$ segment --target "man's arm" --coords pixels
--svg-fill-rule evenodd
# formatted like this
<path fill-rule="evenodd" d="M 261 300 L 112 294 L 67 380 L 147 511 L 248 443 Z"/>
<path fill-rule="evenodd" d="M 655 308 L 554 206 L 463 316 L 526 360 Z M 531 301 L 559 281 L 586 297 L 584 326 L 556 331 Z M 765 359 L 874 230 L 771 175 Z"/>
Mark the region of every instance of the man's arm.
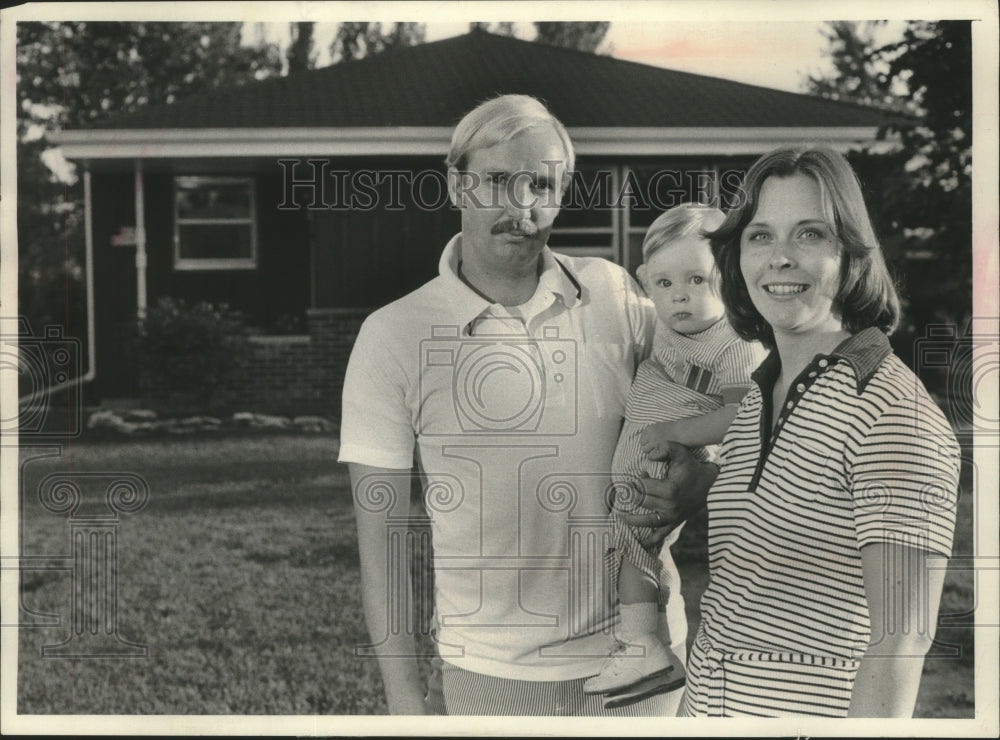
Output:
<path fill-rule="evenodd" d="M 411 472 L 407 470 L 380 468 L 351 463 L 349 467 L 357 526 L 360 558 L 362 598 L 367 627 L 373 642 L 382 640 L 374 645 L 383 679 L 390 715 L 418 715 L 427 713 L 424 701 L 425 690 L 418 673 L 418 662 L 414 634 L 390 629 L 390 610 L 411 609 L 413 594 L 408 565 L 388 558 L 388 517 L 400 522 L 409 516 Z M 390 574 L 393 581 L 402 583 L 403 604 L 390 603 Z M 402 626 L 411 622 L 407 619 L 392 621 Z M 403 572 L 392 572 L 400 567 Z"/>
<path fill-rule="evenodd" d="M 876 543 L 861 547 L 862 571 L 871 624 L 871 638 L 857 673 L 848 713 L 848 717 L 911 717 L 918 691 L 924 658 L 933 640 L 945 572 L 945 558 L 919 549 L 898 544 Z"/>

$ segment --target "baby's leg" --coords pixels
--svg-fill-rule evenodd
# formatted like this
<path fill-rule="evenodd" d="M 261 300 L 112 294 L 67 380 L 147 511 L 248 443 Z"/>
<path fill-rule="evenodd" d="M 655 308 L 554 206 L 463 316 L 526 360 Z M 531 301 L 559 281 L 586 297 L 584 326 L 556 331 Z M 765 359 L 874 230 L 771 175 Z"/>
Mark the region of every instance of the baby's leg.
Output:
<path fill-rule="evenodd" d="M 659 587 L 657 582 L 647 574 L 633 564 L 627 559 L 622 559 L 618 582 L 618 594 L 621 604 L 652 603 L 655 607 L 659 599 Z"/>
<path fill-rule="evenodd" d="M 584 683 L 585 693 L 609 693 L 605 707 L 622 706 L 636 702 L 645 697 L 676 690 L 685 682 L 684 667 L 659 636 L 659 586 L 657 580 L 623 557 L 617 581 L 620 606 L 620 621 L 617 635 L 622 644 L 605 662 L 599 674 Z"/>
<path fill-rule="evenodd" d="M 659 608 L 660 589 L 658 584 L 649 574 L 644 572 L 628 560 L 623 558 L 618 580 L 618 593 L 620 605 L 620 614 L 619 637 L 626 642 L 633 642 L 642 636 L 657 637 L 660 619 Z"/>

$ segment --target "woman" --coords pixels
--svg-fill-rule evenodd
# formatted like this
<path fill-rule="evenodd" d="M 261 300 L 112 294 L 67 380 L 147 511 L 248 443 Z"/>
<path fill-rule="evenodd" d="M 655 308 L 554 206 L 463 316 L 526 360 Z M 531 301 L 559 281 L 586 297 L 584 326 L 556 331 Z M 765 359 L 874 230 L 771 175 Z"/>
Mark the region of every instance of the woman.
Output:
<path fill-rule="evenodd" d="M 743 201 L 710 236 L 722 278 L 722 295 L 733 326 L 747 340 L 761 340 L 772 351 L 754 375 L 754 382 L 722 444 L 723 465 L 708 497 L 710 582 L 701 604 L 702 621 L 688 662 L 688 682 L 681 714 L 788 716 L 911 716 L 924 657 L 933 637 L 946 560 L 951 551 L 958 475 L 958 448 L 950 428 L 920 382 L 891 351 L 887 338 L 898 322 L 899 302 L 865 208 L 858 181 L 844 158 L 830 149 L 777 150 L 761 158 L 746 175 Z"/>

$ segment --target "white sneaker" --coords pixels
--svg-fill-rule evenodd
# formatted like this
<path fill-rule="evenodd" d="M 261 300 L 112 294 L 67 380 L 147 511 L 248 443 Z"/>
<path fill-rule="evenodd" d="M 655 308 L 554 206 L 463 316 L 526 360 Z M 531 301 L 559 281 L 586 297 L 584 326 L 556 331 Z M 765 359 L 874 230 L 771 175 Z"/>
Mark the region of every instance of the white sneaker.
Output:
<path fill-rule="evenodd" d="M 588 694 L 603 693 L 619 690 L 653 678 L 657 684 L 662 680 L 664 686 L 677 687 L 683 684 L 685 679 L 684 668 L 670 650 L 663 645 L 655 635 L 648 634 L 629 637 L 629 643 L 620 642 L 604 662 L 598 675 L 589 678 L 584 684 L 583 691 Z"/>

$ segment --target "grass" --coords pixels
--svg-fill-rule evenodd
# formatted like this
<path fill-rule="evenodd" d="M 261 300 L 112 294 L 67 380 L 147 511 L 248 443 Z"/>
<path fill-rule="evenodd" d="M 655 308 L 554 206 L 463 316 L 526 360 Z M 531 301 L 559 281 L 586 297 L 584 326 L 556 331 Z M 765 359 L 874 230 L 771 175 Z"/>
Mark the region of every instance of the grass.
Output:
<path fill-rule="evenodd" d="M 167 440 L 163 442 L 76 444 L 59 460 L 26 464 L 24 491 L 32 492 L 42 476 L 54 470 L 91 471 L 133 471 L 145 476 L 150 488 L 149 506 L 132 516 L 123 516 L 119 529 L 119 620 L 122 637 L 149 645 L 149 658 L 66 660 L 40 657 L 41 646 L 63 641 L 69 633 L 68 627 L 21 629 L 18 708 L 21 713 L 106 713 L 373 714 L 386 711 L 375 661 L 355 658 L 354 646 L 367 642 L 359 598 L 356 542 L 350 494 L 345 473 L 337 465 L 334 438 L 278 435 L 256 438 Z M 64 519 L 29 502 L 24 506 L 23 547 L 25 554 L 60 554 L 68 552 L 68 528 Z M 25 602 L 30 608 L 69 615 L 70 577 L 27 573 Z"/>
<path fill-rule="evenodd" d="M 238 436 L 165 439 L 157 441 L 75 441 L 58 457 L 33 457 L 38 450 L 22 449 L 22 556 L 67 555 L 71 547 L 66 515 L 56 515 L 40 507 L 36 492 L 45 475 L 69 471 L 83 487 L 85 498 L 101 497 L 109 479 L 79 474 L 136 472 L 146 480 L 151 491 L 147 507 L 122 517 L 118 526 L 118 631 L 124 639 L 148 645 L 148 658 L 77 659 L 41 658 L 42 647 L 68 638 L 72 582 L 66 571 L 23 571 L 17 710 L 34 714 L 382 714 L 386 709 L 376 661 L 355 656 L 354 647 L 368 641 L 360 604 L 356 535 L 346 470 L 336 463 L 336 439 L 330 436 L 244 434 Z M 939 634 L 962 644 L 967 654 L 958 659 L 928 660 L 917 716 L 972 717 L 971 629 L 963 627 Z M 705 584 L 704 521 L 691 521 L 676 548 L 682 571 L 693 637 L 698 599 Z M 942 612 L 967 610 L 974 603 L 971 572 L 949 574 Z M 971 553 L 971 495 L 961 501 L 958 553 Z M 36 615 L 45 612 L 60 614 L 61 626 L 43 626 Z"/>

